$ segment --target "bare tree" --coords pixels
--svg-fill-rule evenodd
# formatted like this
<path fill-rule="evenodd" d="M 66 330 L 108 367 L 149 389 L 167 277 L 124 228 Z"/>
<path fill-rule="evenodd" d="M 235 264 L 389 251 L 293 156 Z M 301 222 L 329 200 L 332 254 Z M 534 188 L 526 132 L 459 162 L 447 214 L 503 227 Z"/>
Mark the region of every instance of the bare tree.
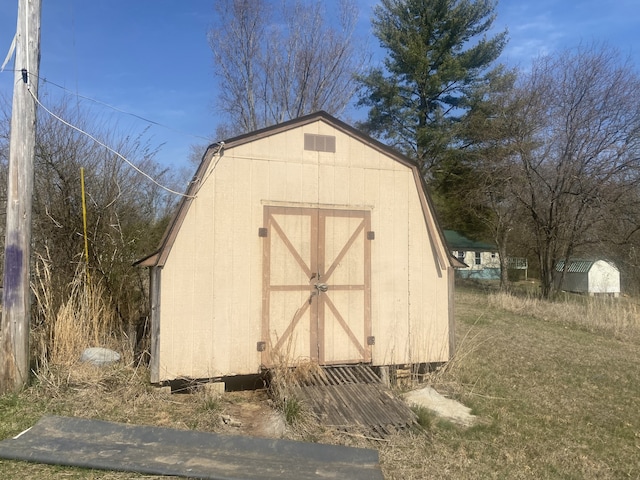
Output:
<path fill-rule="evenodd" d="M 366 58 L 362 43 L 355 38 L 355 30 L 358 13 L 354 0 L 339 0 L 337 10 L 329 12 L 326 3 L 321 1 L 305 2 L 298 0 L 222 0 L 216 3 L 216 19 L 207 36 L 214 56 L 214 73 L 218 79 L 220 90 L 217 101 L 217 108 L 226 114 L 226 123 L 223 128 L 225 135 L 244 133 L 320 110 L 324 110 L 333 115 L 340 115 L 353 97 L 357 87 L 353 76 L 361 73 Z"/>
<path fill-rule="evenodd" d="M 620 270 L 622 283 L 626 292 L 632 294 L 640 294 L 640 189 L 634 188 L 625 193 L 625 201 L 616 203 L 615 209 L 611 212 L 611 217 L 606 229 L 599 231 L 597 236 L 599 241 L 597 245 L 600 250 L 607 252 L 616 263 Z"/>
<path fill-rule="evenodd" d="M 599 232 L 605 231 L 612 222 L 614 211 L 629 201 L 640 184 L 640 79 L 630 64 L 621 61 L 618 53 L 610 48 L 596 46 L 582 47 L 552 56 L 540 58 L 534 64 L 531 73 L 524 78 L 517 92 L 521 107 L 512 120 L 525 128 L 520 129 L 515 156 L 519 172 L 512 182 L 512 192 L 528 213 L 540 265 L 542 295 L 548 297 L 562 280 L 564 273 L 555 274 L 556 261 L 588 252 L 599 244 Z"/>
<path fill-rule="evenodd" d="M 83 257 L 84 244 L 80 179 L 80 168 L 84 168 L 87 205 L 89 256 L 88 268 L 94 279 L 100 278 L 110 296 L 110 300 L 125 323 L 138 319 L 141 308 L 145 308 L 142 272 L 132 266 L 133 262 L 154 249 L 177 199 L 142 177 L 119 157 L 41 110 L 38 120 L 33 212 L 33 250 L 35 255 L 48 261 L 54 274 L 51 279 L 51 292 L 57 301 L 64 301 L 69 286 Z M 63 99 L 51 109 L 55 114 L 97 137 L 137 165 L 142 170 L 164 184 L 171 183 L 173 172 L 161 168 L 154 160 L 156 150 L 145 141 L 144 133 L 127 136 L 118 132 L 118 126 L 111 124 L 100 124 L 99 119 L 85 115 L 81 105 L 77 106 L 67 99 Z"/>

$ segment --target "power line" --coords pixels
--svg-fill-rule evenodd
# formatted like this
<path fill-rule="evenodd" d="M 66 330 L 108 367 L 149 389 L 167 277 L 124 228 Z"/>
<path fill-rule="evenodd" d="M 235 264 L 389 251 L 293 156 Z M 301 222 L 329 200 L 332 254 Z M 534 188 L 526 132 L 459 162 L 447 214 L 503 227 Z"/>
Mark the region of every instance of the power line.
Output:
<path fill-rule="evenodd" d="M 206 137 L 186 132 L 134 113 L 124 110 L 102 101 L 73 91 L 63 86 L 44 77 L 37 76 L 44 83 L 50 84 L 68 93 L 73 96 L 98 104 L 118 112 L 138 119 L 147 123 L 155 125 L 182 135 L 204 140 L 210 143 L 211 139 Z M 14 72 L 17 70 L 11 69 L 3 69 L 6 71 Z"/>
<path fill-rule="evenodd" d="M 40 78 L 44 83 L 48 83 L 62 90 L 78 97 L 106 107 L 118 112 L 138 119 L 143 121 L 172 131 L 179 134 L 205 140 L 210 143 L 210 139 L 202 136 L 196 135 L 182 131 L 156 121 L 149 119 L 137 114 L 123 110 L 117 107 L 93 98 L 79 94 L 70 90 L 65 87 L 60 85 L 45 78 Z"/>
<path fill-rule="evenodd" d="M 29 87 L 28 89 L 29 93 L 38 105 L 51 116 L 67 126 L 86 136 L 95 142 L 120 158 L 140 174 L 147 178 L 155 184 L 170 193 L 180 196 L 190 198 L 196 198 L 193 196 L 184 194 L 165 186 L 143 171 L 132 162 L 115 150 L 80 128 L 68 122 L 51 111 L 40 102 L 36 95 L 35 96 Z"/>

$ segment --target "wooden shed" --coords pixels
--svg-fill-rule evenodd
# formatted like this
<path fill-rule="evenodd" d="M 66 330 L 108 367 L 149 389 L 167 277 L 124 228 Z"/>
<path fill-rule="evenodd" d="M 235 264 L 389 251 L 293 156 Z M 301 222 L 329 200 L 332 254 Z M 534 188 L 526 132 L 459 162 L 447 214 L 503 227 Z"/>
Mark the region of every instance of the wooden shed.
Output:
<path fill-rule="evenodd" d="M 138 263 L 150 268 L 151 330 L 151 379 L 153 383 L 180 378 L 202 379 L 258 373 L 284 357 L 290 362 L 312 361 L 324 365 L 346 364 L 401 365 L 448 361 L 453 352 L 453 267 L 417 165 L 404 156 L 325 113 L 321 112 L 210 145 L 156 252 Z"/>
<path fill-rule="evenodd" d="M 571 259 L 568 264 L 565 274 L 561 289 L 566 291 L 578 293 L 585 293 L 590 295 L 603 294 L 615 296 L 619 296 L 620 292 L 620 274 L 618 268 L 612 263 L 606 260 L 580 259 Z M 556 263 L 556 275 L 558 279 L 565 266 L 565 261 L 563 260 Z"/>

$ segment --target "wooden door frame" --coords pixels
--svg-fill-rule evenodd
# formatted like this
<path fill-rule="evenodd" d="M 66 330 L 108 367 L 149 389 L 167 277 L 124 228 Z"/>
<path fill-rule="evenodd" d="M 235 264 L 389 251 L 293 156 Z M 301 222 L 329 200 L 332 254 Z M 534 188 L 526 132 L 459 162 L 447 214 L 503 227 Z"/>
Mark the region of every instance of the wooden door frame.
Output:
<path fill-rule="evenodd" d="M 355 363 L 371 363 L 371 346 L 368 340 L 371 336 L 371 249 L 369 233 L 371 229 L 371 210 L 341 209 L 329 207 L 277 206 L 265 205 L 263 209 L 263 224 L 264 228 L 262 282 L 262 335 L 263 341 L 262 364 L 267 367 L 272 365 L 271 351 L 281 347 L 301 319 L 309 311 L 311 321 L 309 351 L 311 360 L 320 364 Z M 320 300 L 313 301 L 315 289 L 312 275 L 322 272 L 329 278 L 341 260 L 361 234 L 363 239 L 363 285 L 345 285 L 333 286 L 341 290 L 363 290 L 363 322 L 364 328 L 360 339 L 351 329 L 329 298 L 325 295 Z M 294 317 L 275 345 L 270 345 L 270 295 L 272 291 L 304 291 L 309 290 L 309 301 L 300 306 Z M 309 279 L 309 285 L 289 285 L 273 287 L 270 283 L 271 247 L 271 237 L 277 234 Z M 324 313 L 325 305 L 329 308 L 349 339 L 357 348 L 362 358 L 329 362 L 325 362 Z M 351 235 L 347 242 L 325 272 L 326 262 L 324 246 L 326 240 L 325 231 L 327 217 L 354 217 L 362 219 L 362 223 Z M 299 254 L 273 216 L 278 215 L 302 215 L 310 217 L 310 266 Z"/>

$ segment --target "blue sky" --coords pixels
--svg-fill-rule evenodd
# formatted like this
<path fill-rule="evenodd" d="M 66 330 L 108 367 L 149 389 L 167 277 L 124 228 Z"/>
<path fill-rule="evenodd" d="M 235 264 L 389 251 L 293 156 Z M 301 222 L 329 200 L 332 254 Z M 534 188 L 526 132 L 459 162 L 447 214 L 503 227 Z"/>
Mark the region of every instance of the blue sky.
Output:
<path fill-rule="evenodd" d="M 214 107 L 216 93 L 211 52 L 207 44 L 206 33 L 212 22 L 214 0 L 43 0 L 41 36 L 41 77 L 63 86 L 67 89 L 170 127 L 151 126 L 148 133 L 151 144 L 163 144 L 158 159 L 166 165 L 185 165 L 192 143 L 207 143 L 201 137 L 212 139 L 218 120 Z M 604 6 L 597 0 L 501 0 L 497 10 L 496 30 L 508 28 L 510 41 L 500 61 L 526 69 L 533 57 L 582 43 L 605 42 L 617 48 L 640 67 L 640 0 L 617 0 Z M 0 0 L 0 63 L 4 59 L 15 30 L 18 0 Z M 140 131 L 148 125 L 134 118 L 82 100 L 83 105 L 126 131 Z M 360 33 L 370 36 L 370 19 L 375 0 L 360 0 Z M 11 97 L 13 72 L 0 72 L 0 95 Z M 64 91 L 46 84 L 41 90 L 41 100 L 46 106 Z M 369 38 L 370 45 L 377 45 L 376 39 Z M 7 68 L 14 68 L 11 61 Z"/>

